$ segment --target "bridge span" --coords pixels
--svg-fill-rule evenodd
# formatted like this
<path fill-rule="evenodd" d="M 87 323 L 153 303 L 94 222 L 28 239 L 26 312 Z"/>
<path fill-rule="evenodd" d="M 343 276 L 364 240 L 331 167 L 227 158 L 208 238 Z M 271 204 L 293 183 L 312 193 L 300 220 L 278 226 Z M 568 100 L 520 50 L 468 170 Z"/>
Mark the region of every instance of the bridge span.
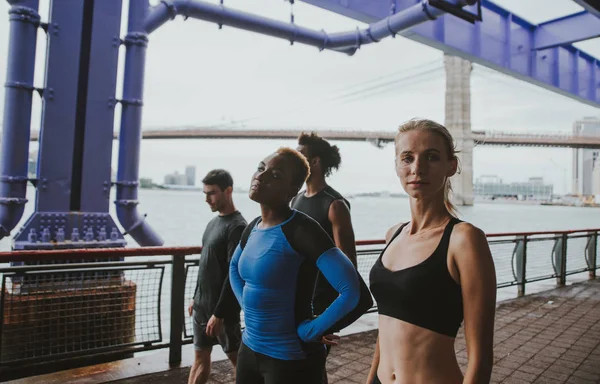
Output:
<path fill-rule="evenodd" d="M 142 138 L 147 140 L 188 139 L 295 139 L 303 132 L 315 132 L 326 139 L 345 141 L 366 141 L 381 146 L 386 143 L 393 142 L 395 131 L 381 131 L 314 129 L 229 129 L 205 127 L 197 128 L 165 129 L 146 130 L 142 131 Z M 515 133 L 492 131 L 472 131 L 472 137 L 475 145 L 523 146 L 536 147 L 590 148 L 600 148 L 600 137 L 589 137 L 566 134 L 522 133 Z M 40 133 L 34 130 L 31 135 L 31 141 L 37 141 Z M 118 140 L 116 132 L 114 138 Z"/>

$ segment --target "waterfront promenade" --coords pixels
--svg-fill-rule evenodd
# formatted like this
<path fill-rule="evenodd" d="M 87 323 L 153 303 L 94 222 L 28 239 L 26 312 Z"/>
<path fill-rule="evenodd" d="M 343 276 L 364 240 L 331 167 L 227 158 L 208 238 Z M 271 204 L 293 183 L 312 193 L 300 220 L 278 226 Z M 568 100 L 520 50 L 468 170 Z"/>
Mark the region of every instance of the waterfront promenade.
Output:
<path fill-rule="evenodd" d="M 600 383 L 600 278 L 501 302 L 498 306 L 495 327 L 493 383 Z M 48 383 L 95 383 L 108 382 L 123 384 L 186 383 L 192 350 L 186 348 L 187 355 L 181 367 L 166 370 L 166 353 L 157 353 L 153 355 L 43 376 L 11 381 L 12 384 Z M 329 382 L 339 384 L 364 383 L 369 369 L 377 331 L 371 330 L 342 337 L 340 347 L 334 348 L 328 360 Z M 226 361 L 214 362 L 210 384 L 234 384 L 231 365 Z M 456 344 L 456 354 L 459 362 L 464 371 L 467 362 L 464 335 L 461 328 Z"/>

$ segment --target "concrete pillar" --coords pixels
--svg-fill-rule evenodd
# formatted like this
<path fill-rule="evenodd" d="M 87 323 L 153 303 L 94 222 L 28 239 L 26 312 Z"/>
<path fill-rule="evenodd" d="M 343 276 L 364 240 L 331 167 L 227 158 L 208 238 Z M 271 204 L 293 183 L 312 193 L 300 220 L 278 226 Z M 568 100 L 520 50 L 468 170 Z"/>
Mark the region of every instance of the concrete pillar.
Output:
<path fill-rule="evenodd" d="M 455 139 L 456 146 L 459 151 L 458 156 L 460 163 L 460 173 L 452 177 L 451 181 L 453 189 L 452 202 L 456 205 L 473 205 L 473 141 L 471 131 L 470 83 L 470 75 L 473 67 L 470 62 L 459 57 L 444 55 L 446 78 L 445 111 L 445 125 Z"/>

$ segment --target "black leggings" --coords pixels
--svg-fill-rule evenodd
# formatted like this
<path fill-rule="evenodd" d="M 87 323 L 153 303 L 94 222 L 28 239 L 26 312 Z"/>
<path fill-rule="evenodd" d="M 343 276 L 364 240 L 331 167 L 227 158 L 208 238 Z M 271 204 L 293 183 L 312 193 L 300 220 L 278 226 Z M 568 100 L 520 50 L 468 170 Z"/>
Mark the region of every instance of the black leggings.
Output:
<path fill-rule="evenodd" d="M 371 384 L 382 384 L 379 379 L 376 373 L 375 376 L 372 381 Z"/>
<path fill-rule="evenodd" d="M 325 355 L 325 365 L 323 371 L 322 379 L 322 383 L 320 384 L 329 384 L 328 381 L 328 377 L 326 367 L 326 359 L 330 353 L 331 349 L 331 345 L 325 345 L 325 350 L 326 348 Z"/>
<path fill-rule="evenodd" d="M 282 360 L 273 358 L 253 351 L 242 342 L 238 354 L 238 358 L 236 368 L 236 384 L 321 384 L 325 362 L 325 348 L 323 348 L 323 352 L 313 355 L 302 360 Z"/>

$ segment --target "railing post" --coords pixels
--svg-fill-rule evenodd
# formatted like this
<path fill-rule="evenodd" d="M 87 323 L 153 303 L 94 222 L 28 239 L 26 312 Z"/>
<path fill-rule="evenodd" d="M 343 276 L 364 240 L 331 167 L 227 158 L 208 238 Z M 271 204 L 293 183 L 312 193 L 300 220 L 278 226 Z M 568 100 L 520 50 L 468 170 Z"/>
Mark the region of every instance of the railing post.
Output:
<path fill-rule="evenodd" d="M 586 257 L 588 265 L 589 271 L 589 279 L 592 280 L 596 278 L 596 270 L 597 256 L 598 258 L 597 252 L 598 232 L 594 232 L 590 234 L 590 239 L 588 242 L 586 249 Z"/>
<path fill-rule="evenodd" d="M 517 244 L 515 249 L 516 257 L 516 273 L 518 292 L 518 297 L 525 296 L 526 276 L 527 248 L 527 236 L 517 236 Z"/>
<path fill-rule="evenodd" d="M 171 297 L 170 339 L 169 364 L 175 364 L 180 363 L 182 358 L 182 340 L 184 308 L 185 280 L 185 255 L 172 255 L 172 262 Z"/>
<path fill-rule="evenodd" d="M 562 236 L 556 238 L 555 243 L 553 247 L 551 257 L 554 270 L 554 274 L 556 275 L 556 282 L 557 286 L 560 286 L 560 277 L 562 268 L 562 264 L 563 257 L 562 257 L 564 249 L 563 245 L 564 243 L 564 236 L 560 235 Z"/>
<path fill-rule="evenodd" d="M 557 245 L 555 247 L 554 259 L 555 263 L 555 272 L 557 275 L 556 281 L 558 287 L 562 287 L 566 285 L 566 272 L 567 250 L 568 234 L 564 232 L 557 241 Z"/>

